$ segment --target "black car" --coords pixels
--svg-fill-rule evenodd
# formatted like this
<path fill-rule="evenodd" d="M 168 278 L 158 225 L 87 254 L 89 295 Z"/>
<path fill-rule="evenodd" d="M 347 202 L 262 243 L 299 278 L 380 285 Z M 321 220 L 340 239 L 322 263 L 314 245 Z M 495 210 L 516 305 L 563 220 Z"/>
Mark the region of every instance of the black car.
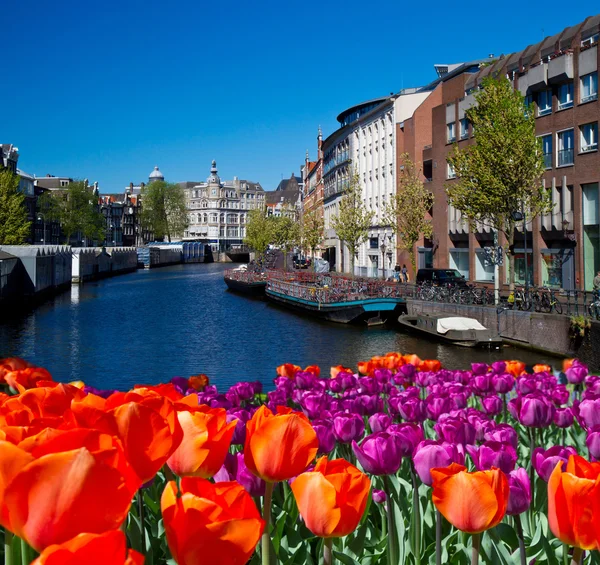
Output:
<path fill-rule="evenodd" d="M 459 286 L 466 286 L 467 283 L 464 277 L 458 270 L 452 269 L 427 268 L 423 269 L 419 269 L 417 273 L 416 282 L 418 286 L 424 283 L 428 283 L 436 285 L 447 285 L 447 284 Z"/>

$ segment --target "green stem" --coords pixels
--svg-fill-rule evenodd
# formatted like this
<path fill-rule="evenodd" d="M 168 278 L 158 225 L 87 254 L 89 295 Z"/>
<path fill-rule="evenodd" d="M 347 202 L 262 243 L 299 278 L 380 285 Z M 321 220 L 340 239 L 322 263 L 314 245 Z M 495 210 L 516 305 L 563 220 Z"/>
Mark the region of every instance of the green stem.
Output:
<path fill-rule="evenodd" d="M 480 546 L 481 538 L 481 533 L 476 533 L 478 534 L 473 534 L 472 539 L 472 550 L 471 565 L 478 565 L 479 561 Z"/>
<path fill-rule="evenodd" d="M 507 403 L 506 394 L 504 394 L 502 395 L 503 401 L 503 422 L 506 423 L 507 423 L 508 419 L 507 408 Z"/>
<path fill-rule="evenodd" d="M 21 565 L 29 565 L 33 561 L 33 557 L 31 553 L 31 549 L 25 540 L 21 539 Z"/>
<path fill-rule="evenodd" d="M 522 524 L 520 515 L 515 515 L 514 518 L 518 541 L 519 541 L 520 561 L 520 565 L 527 565 L 526 558 L 526 553 L 524 539 Z"/>
<path fill-rule="evenodd" d="M 13 555 L 12 548 L 13 534 L 7 529 L 5 529 L 4 536 L 4 545 L 5 559 L 4 561 L 5 565 L 13 565 Z"/>
<path fill-rule="evenodd" d="M 531 496 L 531 500 L 529 512 L 529 522 L 531 535 L 533 535 L 533 531 L 535 508 L 535 471 L 533 459 L 533 455 L 535 447 L 535 429 L 531 427 L 529 431 L 530 435 L 530 476 Z"/>
<path fill-rule="evenodd" d="M 333 552 L 332 550 L 333 538 L 324 538 L 323 557 L 324 555 L 323 565 L 332 565 L 333 561 Z"/>
<path fill-rule="evenodd" d="M 562 558 L 563 565 L 568 565 L 569 549 L 569 545 L 565 543 L 564 545 L 563 543 L 563 560 Z"/>
<path fill-rule="evenodd" d="M 140 522 L 140 546 L 142 555 L 146 555 L 146 545 L 145 528 L 144 521 L 145 519 L 143 495 L 142 489 L 139 488 L 137 498 L 138 510 L 138 514 Z"/>
<path fill-rule="evenodd" d="M 420 546 L 421 538 L 421 520 L 420 513 L 419 496 L 418 492 L 419 484 L 413 464 L 410 461 L 410 467 L 413 489 L 413 497 L 414 529 L 414 547 L 415 565 L 421 565 L 421 550 Z"/>
<path fill-rule="evenodd" d="M 385 475 L 384 480 L 385 489 L 387 497 L 387 513 L 388 535 L 388 561 L 390 565 L 399 565 L 399 553 L 397 532 L 397 528 L 395 522 L 394 504 L 392 494 L 392 490 L 389 477 Z"/>
<path fill-rule="evenodd" d="M 262 554 L 262 565 L 270 565 L 270 530 L 271 512 L 272 496 L 274 485 L 274 483 L 267 482 L 266 484 L 263 507 L 263 518 L 265 525 L 261 540 Z"/>
<path fill-rule="evenodd" d="M 439 510 L 436 509 L 436 565 L 441 565 L 442 551 L 441 545 L 442 537 L 442 516 Z"/>
<path fill-rule="evenodd" d="M 580 563 L 582 555 L 582 549 L 578 547 L 574 547 L 573 551 L 572 562 L 571 560 L 571 565 L 580 565 Z"/>

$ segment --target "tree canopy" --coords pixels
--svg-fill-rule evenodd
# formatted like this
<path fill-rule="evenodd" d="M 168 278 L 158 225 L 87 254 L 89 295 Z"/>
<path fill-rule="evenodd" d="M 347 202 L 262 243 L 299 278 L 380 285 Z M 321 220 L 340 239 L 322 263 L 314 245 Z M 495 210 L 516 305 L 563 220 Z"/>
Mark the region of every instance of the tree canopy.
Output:
<path fill-rule="evenodd" d="M 552 210 L 551 195 L 543 188 L 541 180 L 545 169 L 541 141 L 536 137 L 534 112 L 525 103 L 523 95 L 513 87 L 508 79 L 496 79 L 487 77 L 483 82 L 481 91 L 475 96 L 476 105 L 467 110 L 466 115 L 474 129 L 475 143 L 462 150 L 456 146 L 447 161 L 453 166 L 458 178 L 445 186 L 449 202 L 470 221 L 472 230 L 478 225 L 486 225 L 504 235 L 511 251 L 514 245 L 515 225 L 513 214 L 524 209 L 529 220 Z M 514 287 L 514 255 L 510 252 L 510 287 Z"/>
<path fill-rule="evenodd" d="M 248 214 L 246 225 L 246 233 L 244 242 L 258 254 L 263 255 L 266 251 L 268 247 L 272 242 L 272 236 L 271 223 L 266 214 L 265 208 L 251 210 Z"/>
<path fill-rule="evenodd" d="M 142 208 L 141 219 L 143 225 L 146 230 L 153 232 L 155 239 L 161 240 L 167 237 L 169 243 L 173 237 L 182 236 L 189 224 L 189 220 L 184 189 L 180 185 L 157 180 L 143 187 L 141 194 L 141 204 Z"/>
<path fill-rule="evenodd" d="M 360 185 L 360 179 L 358 173 L 354 173 L 350 183 L 340 200 L 338 214 L 331 218 L 332 225 L 339 239 L 348 247 L 350 255 L 350 264 L 351 274 L 354 274 L 354 266 L 356 254 L 361 243 L 367 238 L 369 229 L 375 215 L 373 211 L 367 211 L 364 203 L 362 199 L 362 193 Z"/>
<path fill-rule="evenodd" d="M 56 198 L 58 202 L 58 216 L 67 245 L 70 241 L 71 236 L 78 233 L 82 236 L 93 241 L 102 242 L 105 237 L 105 220 L 98 208 L 96 196 L 92 188 L 84 181 L 78 180 L 70 183 L 66 189 L 52 193 L 52 198 Z"/>
<path fill-rule="evenodd" d="M 19 177 L 7 169 L 0 169 L 0 244 L 9 245 L 18 245 L 24 243 L 30 233 L 30 229 L 31 223 L 28 219 L 27 210 L 25 204 L 25 196 L 18 190 L 19 184 Z"/>
<path fill-rule="evenodd" d="M 304 213 L 301 224 L 301 237 L 303 245 L 310 251 L 311 255 L 314 255 L 315 248 L 322 242 L 324 235 L 324 219 L 321 212 L 318 210 L 312 210 Z"/>
<path fill-rule="evenodd" d="M 384 223 L 391 226 L 391 228 L 397 235 L 399 247 L 408 251 L 413 271 L 416 271 L 416 264 L 414 247 L 421 237 L 431 237 L 433 232 L 431 221 L 427 215 L 433 204 L 434 198 L 432 193 L 426 189 L 420 175 L 421 172 L 411 160 L 407 153 L 401 156 L 403 166 L 398 175 L 398 190 L 384 209 Z"/>

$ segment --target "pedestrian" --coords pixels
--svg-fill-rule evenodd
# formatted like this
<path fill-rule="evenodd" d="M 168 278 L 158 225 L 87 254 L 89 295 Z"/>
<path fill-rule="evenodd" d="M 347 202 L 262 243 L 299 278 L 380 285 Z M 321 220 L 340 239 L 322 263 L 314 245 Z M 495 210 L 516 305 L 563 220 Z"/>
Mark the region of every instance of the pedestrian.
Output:
<path fill-rule="evenodd" d="M 402 279 L 404 283 L 408 283 L 409 281 L 409 277 L 407 268 L 405 264 L 403 264 L 401 269 Z"/>
<path fill-rule="evenodd" d="M 593 280 L 593 288 L 596 292 L 600 290 L 600 270 L 599 270 Z"/>

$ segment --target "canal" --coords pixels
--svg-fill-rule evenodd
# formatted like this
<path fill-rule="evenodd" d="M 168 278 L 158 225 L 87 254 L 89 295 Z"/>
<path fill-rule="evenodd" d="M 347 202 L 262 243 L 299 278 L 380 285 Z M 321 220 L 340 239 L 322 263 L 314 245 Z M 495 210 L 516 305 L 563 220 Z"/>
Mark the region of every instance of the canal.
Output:
<path fill-rule="evenodd" d="M 405 334 L 396 329 L 356 327 L 326 323 L 303 317 L 259 299 L 251 299 L 227 291 L 223 281 L 224 264 L 196 264 L 146 270 L 80 286 L 75 285 L 68 291 L 24 314 L 0 318 L 0 356 L 19 356 L 48 369 L 57 381 L 82 380 L 95 387 L 127 389 L 137 383 L 157 383 L 173 377 L 204 373 L 222 390 L 239 380 L 258 380 L 271 387 L 276 366 L 285 362 L 301 365 L 317 364 L 327 374 L 330 366 L 340 364 L 355 368 L 358 361 L 388 352 L 415 353 L 422 358 L 437 358 L 448 368 L 467 369 L 473 361 L 490 362 L 500 359 L 517 358 L 527 363 L 546 362 L 556 365 L 558 360 L 513 347 L 494 352 L 453 347 Z"/>

